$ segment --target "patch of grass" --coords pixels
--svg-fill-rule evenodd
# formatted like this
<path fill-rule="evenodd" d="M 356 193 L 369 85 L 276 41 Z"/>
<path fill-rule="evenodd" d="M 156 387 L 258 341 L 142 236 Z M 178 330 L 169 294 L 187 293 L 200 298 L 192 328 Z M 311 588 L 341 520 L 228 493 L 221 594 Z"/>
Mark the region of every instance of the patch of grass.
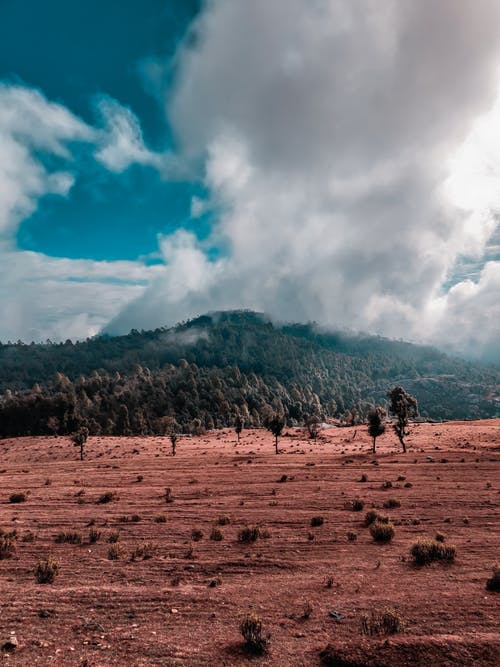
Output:
<path fill-rule="evenodd" d="M 394 634 L 400 631 L 403 626 L 400 617 L 394 609 L 390 608 L 386 608 L 381 613 L 376 613 L 372 611 L 370 615 L 362 614 L 360 622 L 362 635 L 363 634 L 371 636 L 382 634 Z"/>
<path fill-rule="evenodd" d="M 210 540 L 215 541 L 222 541 L 223 539 L 223 535 L 222 531 L 218 528 L 214 526 L 211 531 L 210 536 Z"/>
<path fill-rule="evenodd" d="M 119 517 L 117 521 L 120 523 L 137 523 L 141 521 L 141 519 L 140 515 L 136 514 L 132 515 Z"/>
<path fill-rule="evenodd" d="M 27 494 L 20 492 L 16 493 L 14 493 L 9 496 L 9 502 L 14 504 L 18 503 L 22 503 L 26 501 L 27 497 Z"/>
<path fill-rule="evenodd" d="M 108 543 L 113 544 L 117 543 L 120 539 L 120 535 L 119 531 L 112 531 L 108 536 L 107 541 Z"/>
<path fill-rule="evenodd" d="M 358 498 L 352 500 L 344 502 L 344 508 L 348 510 L 357 511 L 361 511 L 363 510 L 365 505 L 364 501 Z"/>
<path fill-rule="evenodd" d="M 324 524 L 324 520 L 323 516 L 314 516 L 313 518 L 312 516 L 310 523 L 311 527 L 318 527 Z"/>
<path fill-rule="evenodd" d="M 240 626 L 240 630 L 244 640 L 244 646 L 248 652 L 256 655 L 260 655 L 264 653 L 268 650 L 270 636 L 269 634 L 265 635 L 264 633 L 262 620 L 255 614 L 248 614 L 243 620 Z"/>
<path fill-rule="evenodd" d="M 496 565 L 493 569 L 493 573 L 492 577 L 487 580 L 486 585 L 486 590 L 493 592 L 500 592 L 500 567 Z"/>
<path fill-rule="evenodd" d="M 401 506 L 401 502 L 398 500 L 394 498 L 390 498 L 383 503 L 383 507 L 387 509 L 399 508 Z"/>
<path fill-rule="evenodd" d="M 201 529 L 195 528 L 191 530 L 191 539 L 195 542 L 196 542 L 200 541 L 203 537 L 203 532 Z"/>
<path fill-rule="evenodd" d="M 376 509 L 371 509 L 366 513 L 364 521 L 364 525 L 368 527 L 376 521 L 380 523 L 388 523 L 389 519 L 387 516 L 381 515 Z"/>
<path fill-rule="evenodd" d="M 116 543 L 114 543 L 108 548 L 107 557 L 110 560 L 119 560 L 123 554 L 123 548 L 120 544 Z"/>
<path fill-rule="evenodd" d="M 385 523 L 381 522 L 377 520 L 370 525 L 370 533 L 375 541 L 382 543 L 386 543 L 390 542 L 393 538 L 395 533 L 393 524 L 389 522 Z"/>
<path fill-rule="evenodd" d="M 71 544 L 78 545 L 82 543 L 82 536 L 80 533 L 73 531 L 65 531 L 58 533 L 54 539 L 55 542 L 59 544 L 66 543 Z"/>
<path fill-rule="evenodd" d="M 27 530 L 22 536 L 21 538 L 22 542 L 29 543 L 34 542 L 36 537 L 35 533 L 31 530 Z"/>
<path fill-rule="evenodd" d="M 456 547 L 452 545 L 445 545 L 439 541 L 428 539 L 422 539 L 413 544 L 410 551 L 410 554 L 415 564 L 420 565 L 426 565 L 435 561 L 446 562 L 454 562 L 456 555 Z"/>
<path fill-rule="evenodd" d="M 101 536 L 101 532 L 99 530 L 92 528 L 89 532 L 89 542 L 90 544 L 94 544 L 99 540 Z"/>
<path fill-rule="evenodd" d="M 156 550 L 156 545 L 150 542 L 144 542 L 143 544 L 136 546 L 131 555 L 130 560 L 133 562 L 137 560 L 147 560 L 153 558 L 154 554 Z"/>
<path fill-rule="evenodd" d="M 260 536 L 260 531 L 258 527 L 254 526 L 255 527 L 244 527 L 238 531 L 238 542 L 243 543 L 248 543 L 255 542 Z"/>
<path fill-rule="evenodd" d="M 4 532 L 0 535 L 0 560 L 10 558 L 14 554 L 17 537 L 17 533 L 14 529 L 14 531 Z"/>
<path fill-rule="evenodd" d="M 40 584 L 48 584 L 53 582 L 59 570 L 59 563 L 56 559 L 50 556 L 48 558 L 40 560 L 37 565 L 35 569 L 35 575 L 36 581 Z"/>
<path fill-rule="evenodd" d="M 108 491 L 103 494 L 96 499 L 96 504 L 106 504 L 114 500 L 116 496 L 117 495 L 113 492 Z"/>

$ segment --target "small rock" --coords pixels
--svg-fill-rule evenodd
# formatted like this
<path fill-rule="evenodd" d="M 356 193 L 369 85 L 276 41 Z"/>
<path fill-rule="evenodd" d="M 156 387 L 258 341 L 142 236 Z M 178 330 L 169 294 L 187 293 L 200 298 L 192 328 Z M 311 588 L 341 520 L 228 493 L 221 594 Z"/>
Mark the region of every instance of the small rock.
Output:
<path fill-rule="evenodd" d="M 172 614 L 176 614 L 178 613 L 178 609 L 174 608 L 172 608 L 171 611 Z"/>
<path fill-rule="evenodd" d="M 9 651 L 14 651 L 18 646 L 18 641 L 16 636 L 15 635 L 11 635 L 8 640 L 4 643 L 3 648 L 4 650 Z"/>

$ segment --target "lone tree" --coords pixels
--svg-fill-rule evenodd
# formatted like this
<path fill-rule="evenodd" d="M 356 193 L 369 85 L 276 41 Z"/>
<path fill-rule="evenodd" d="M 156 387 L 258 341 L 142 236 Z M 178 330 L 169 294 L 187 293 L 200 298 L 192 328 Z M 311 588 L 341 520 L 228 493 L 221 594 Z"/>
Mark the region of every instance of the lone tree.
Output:
<path fill-rule="evenodd" d="M 394 430 L 402 446 L 404 452 L 406 452 L 406 446 L 403 438 L 408 434 L 407 427 L 410 419 L 418 416 L 418 404 L 416 399 L 412 395 L 408 393 L 400 386 L 397 386 L 387 392 L 387 395 L 390 401 L 389 412 L 396 417 L 396 421 L 393 425 Z"/>
<path fill-rule="evenodd" d="M 84 446 L 87 440 L 89 433 L 89 431 L 87 427 L 84 426 L 79 428 L 76 432 L 71 435 L 71 439 L 75 447 L 80 447 L 80 460 L 83 461 L 84 457 Z"/>
<path fill-rule="evenodd" d="M 373 441 L 373 454 L 376 450 L 376 438 L 380 436 L 384 433 L 386 429 L 385 425 L 384 420 L 386 416 L 386 410 L 382 407 L 374 407 L 369 411 L 368 416 L 368 434 L 372 437 Z"/>
<path fill-rule="evenodd" d="M 177 422 L 174 417 L 170 416 L 166 416 L 160 419 L 160 427 L 164 435 L 169 437 L 171 444 L 171 451 L 173 457 L 176 453 L 176 448 L 179 437 L 177 431 L 179 426 Z"/>
<path fill-rule="evenodd" d="M 278 454 L 279 453 L 278 446 L 278 439 L 282 432 L 285 425 L 285 420 L 284 415 L 277 413 L 273 413 L 266 419 L 265 424 L 266 429 L 270 431 L 274 435 L 275 439 L 275 453 Z"/>
<path fill-rule="evenodd" d="M 239 413 L 236 417 L 235 424 L 235 431 L 237 435 L 237 439 L 239 443 L 240 440 L 240 435 L 243 429 L 244 425 L 244 421 L 240 414 Z"/>
<path fill-rule="evenodd" d="M 175 456 L 176 452 L 176 448 L 178 439 L 178 435 L 176 433 L 172 432 L 169 437 L 170 437 L 171 445 L 171 450 L 172 456 Z"/>

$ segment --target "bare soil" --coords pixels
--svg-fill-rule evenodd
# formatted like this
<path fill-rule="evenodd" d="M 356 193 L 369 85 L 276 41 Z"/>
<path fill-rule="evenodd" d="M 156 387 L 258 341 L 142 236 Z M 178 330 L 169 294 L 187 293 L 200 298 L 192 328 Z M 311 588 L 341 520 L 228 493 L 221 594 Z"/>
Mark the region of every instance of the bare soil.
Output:
<path fill-rule="evenodd" d="M 15 554 L 0 561 L 0 648 L 15 634 L 18 647 L 0 650 L 5 665 L 128 666 L 275 665 L 308 666 L 321 664 L 320 653 L 329 644 L 330 666 L 500 665 L 499 594 L 485 590 L 485 584 L 499 558 L 500 420 L 474 422 L 414 425 L 408 438 L 408 452 L 403 454 L 393 433 L 388 432 L 377 441 L 377 454 L 373 456 L 366 428 L 328 428 L 316 442 L 293 428 L 280 441 L 280 455 L 275 455 L 272 435 L 262 430 L 243 431 L 240 443 L 231 429 L 194 438 L 182 437 L 172 458 L 168 439 L 155 437 L 89 438 L 83 463 L 68 438 L 24 438 L 0 441 L 0 529 L 18 531 Z M 455 563 L 415 567 L 408 552 L 418 538 L 433 538 L 438 531 L 458 550 Z M 258 613 L 271 636 L 268 654 L 254 658 L 243 649 L 239 626 L 246 613 Z M 404 627 L 396 634 L 367 636 L 361 632 L 361 616 L 389 608 L 395 609 Z M 363 522 L 366 511 L 374 506 L 395 523 L 395 538 L 388 544 L 375 543 Z M 33 573 L 37 562 L 51 554 L 60 564 L 53 584 L 38 584 Z M 263 535 L 251 544 L 238 543 L 238 531 L 245 526 L 259 526 Z M 54 538 L 61 532 L 80 532 L 83 544 L 56 543 Z M 108 560 L 109 535 L 119 531 L 119 560 Z M 224 539 L 216 542 L 209 537 L 220 517 L 229 517 L 230 524 L 218 525 Z M 147 545 L 152 557 L 131 559 L 135 548 Z M 363 499 L 363 511 L 349 510 L 349 500 Z M 27 493 L 25 503 L 8 502 L 12 493 Z M 90 528 L 101 531 L 99 542 L 89 543 Z M 398 499 L 400 507 L 383 509 L 384 501 Z M 96 502 L 107 491 L 115 494 L 109 503 Z M 311 527 L 312 516 L 325 519 L 322 526 Z M 202 530 L 202 539 L 192 540 L 192 529 Z M 165 488 L 169 486 L 173 503 L 165 500 Z"/>

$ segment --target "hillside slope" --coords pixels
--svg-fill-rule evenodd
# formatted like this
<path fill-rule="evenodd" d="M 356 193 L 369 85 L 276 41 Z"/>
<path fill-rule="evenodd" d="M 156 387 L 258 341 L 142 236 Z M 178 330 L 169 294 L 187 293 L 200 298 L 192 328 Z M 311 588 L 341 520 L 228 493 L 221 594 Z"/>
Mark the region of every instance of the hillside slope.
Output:
<path fill-rule="evenodd" d="M 312 411 L 339 418 L 352 409 L 364 414 L 369 404 L 383 404 L 388 387 L 401 384 L 418 398 L 421 416 L 439 419 L 474 419 L 499 416 L 499 372 L 447 356 L 432 348 L 370 336 L 325 332 L 312 325 L 276 325 L 260 314 L 241 310 L 203 316 L 172 328 L 130 333 L 119 337 L 99 337 L 76 343 L 0 346 L 0 388 L 4 393 L 0 400 L 0 433 L 14 435 L 13 422 L 19 424 L 29 407 L 31 428 L 40 433 L 40 422 L 46 423 L 50 415 L 56 415 L 63 431 L 73 428 L 75 421 L 92 419 L 97 432 L 118 432 L 120 420 L 130 432 L 158 432 L 161 416 L 173 415 L 185 430 L 198 418 L 204 427 L 230 425 L 239 411 L 248 424 L 259 425 L 265 411 L 271 408 L 286 409 L 291 423 L 298 422 Z"/>

